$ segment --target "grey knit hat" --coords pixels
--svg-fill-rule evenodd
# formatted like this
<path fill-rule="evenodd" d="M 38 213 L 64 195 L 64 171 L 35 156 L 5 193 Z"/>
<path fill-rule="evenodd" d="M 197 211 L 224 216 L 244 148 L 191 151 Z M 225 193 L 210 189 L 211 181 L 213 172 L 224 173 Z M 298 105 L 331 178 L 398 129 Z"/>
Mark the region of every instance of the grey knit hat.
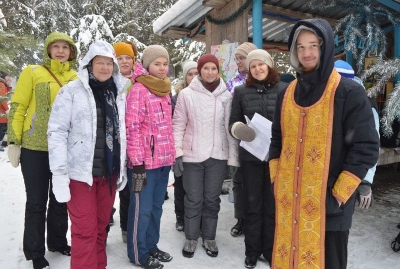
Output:
<path fill-rule="evenodd" d="M 169 56 L 168 52 L 163 46 L 159 45 L 151 45 L 144 49 L 144 50 L 141 57 L 142 65 L 145 69 L 148 69 L 149 65 L 156 59 L 160 57 L 163 57 L 167 59 L 169 63 Z"/>
<path fill-rule="evenodd" d="M 309 27 L 302 25 L 300 25 L 295 31 L 289 54 L 289 62 L 292 66 L 298 73 L 302 73 L 301 65 L 298 58 L 297 51 L 297 39 L 300 32 L 304 30 L 304 31 L 308 31 L 314 33 L 316 37 L 317 36 L 320 41 L 320 46 L 322 45 L 323 41 L 321 37 L 319 37 L 315 30 Z M 317 70 L 319 66 L 318 62 L 318 66 L 316 68 Z"/>
<path fill-rule="evenodd" d="M 241 55 L 245 57 L 252 51 L 258 49 L 257 46 L 252 43 L 248 42 L 245 42 L 243 43 L 237 47 L 235 54 L 237 54 Z"/>
<path fill-rule="evenodd" d="M 263 62 L 269 66 L 269 67 L 274 68 L 274 63 L 273 59 L 270 54 L 266 51 L 261 49 L 257 49 L 252 51 L 247 55 L 246 62 L 246 66 L 249 71 L 250 69 L 250 65 L 251 61 L 255 60 L 259 60 Z"/>

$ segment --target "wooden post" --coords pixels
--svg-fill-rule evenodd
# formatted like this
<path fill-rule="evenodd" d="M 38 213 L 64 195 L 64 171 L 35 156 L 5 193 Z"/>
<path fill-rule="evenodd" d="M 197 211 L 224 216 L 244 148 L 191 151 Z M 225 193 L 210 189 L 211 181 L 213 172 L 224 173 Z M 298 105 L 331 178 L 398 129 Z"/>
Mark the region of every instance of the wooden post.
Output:
<path fill-rule="evenodd" d="M 226 24 L 217 25 L 210 22 L 206 19 L 206 49 L 207 53 L 210 53 L 210 49 L 212 45 L 217 45 L 222 44 L 222 41 L 227 40 L 231 42 L 237 42 L 240 44 L 244 42 L 248 41 L 248 10 L 245 10 L 236 20 Z M 215 8 L 209 13 L 212 18 L 219 19 L 223 19 L 229 16 L 239 9 L 247 0 L 234 0 L 229 3 L 223 7 L 219 9 Z"/>

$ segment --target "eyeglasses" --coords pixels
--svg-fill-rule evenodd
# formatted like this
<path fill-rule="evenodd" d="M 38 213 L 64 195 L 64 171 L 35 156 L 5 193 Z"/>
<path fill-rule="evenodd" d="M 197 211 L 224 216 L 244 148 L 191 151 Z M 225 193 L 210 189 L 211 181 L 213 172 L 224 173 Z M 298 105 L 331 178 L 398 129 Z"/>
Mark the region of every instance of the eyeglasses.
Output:
<path fill-rule="evenodd" d="M 246 60 L 246 57 L 240 56 L 241 57 L 236 57 L 234 58 L 235 62 L 240 62 Z"/>

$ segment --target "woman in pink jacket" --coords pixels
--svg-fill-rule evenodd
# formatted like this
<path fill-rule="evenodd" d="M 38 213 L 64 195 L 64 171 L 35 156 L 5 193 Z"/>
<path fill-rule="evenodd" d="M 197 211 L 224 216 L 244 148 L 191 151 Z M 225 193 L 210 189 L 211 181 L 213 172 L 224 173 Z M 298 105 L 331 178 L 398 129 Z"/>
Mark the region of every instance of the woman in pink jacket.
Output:
<path fill-rule="evenodd" d="M 142 56 L 143 66 L 137 63 L 134 68 L 132 79 L 136 81 L 127 96 L 126 113 L 128 168 L 128 183 L 131 190 L 127 230 L 128 234 L 127 239 L 128 256 L 131 262 L 146 268 L 163 268 L 162 262 L 169 262 L 172 258 L 169 254 L 158 249 L 157 244 L 159 240 L 161 214 L 171 166 L 175 159 L 175 151 L 172 130 L 172 108 L 169 94 L 171 90 L 171 83 L 167 75 L 169 63 L 169 56 L 167 51 L 164 47 L 157 45 L 151 45 L 144 50 Z"/>

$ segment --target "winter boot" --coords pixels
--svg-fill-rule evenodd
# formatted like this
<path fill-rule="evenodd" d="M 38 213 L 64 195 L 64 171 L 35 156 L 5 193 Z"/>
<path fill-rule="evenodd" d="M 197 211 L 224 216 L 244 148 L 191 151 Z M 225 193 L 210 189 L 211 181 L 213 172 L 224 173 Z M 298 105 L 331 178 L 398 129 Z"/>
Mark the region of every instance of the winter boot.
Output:
<path fill-rule="evenodd" d="M 168 253 L 160 250 L 158 249 L 157 248 L 156 252 L 152 253 L 150 253 L 150 257 L 151 256 L 156 259 L 160 261 L 161 262 L 167 262 L 171 261 L 173 257 Z"/>
<path fill-rule="evenodd" d="M 43 257 L 40 257 L 33 260 L 33 268 L 36 269 L 48 269 L 50 268 L 49 265 L 48 261 Z"/>
<path fill-rule="evenodd" d="M 141 267 L 147 269 L 162 269 L 164 267 L 160 262 L 160 261 L 156 259 L 151 256 L 149 256 L 147 260 L 144 264 L 141 264 Z"/>
<path fill-rule="evenodd" d="M 62 254 L 63 255 L 67 256 L 71 256 L 71 247 L 68 245 L 65 246 L 57 248 L 54 248 L 48 247 L 48 250 L 52 252 L 58 252 Z"/>
<path fill-rule="evenodd" d="M 194 252 L 195 252 L 197 246 L 198 240 L 194 240 L 186 239 L 184 246 L 182 250 L 182 253 L 184 257 L 191 258 L 194 256 Z"/>
<path fill-rule="evenodd" d="M 206 250 L 206 254 L 211 257 L 217 257 L 218 255 L 218 248 L 215 240 L 203 240 L 203 244 L 202 245 L 205 250 Z"/>
<path fill-rule="evenodd" d="M 245 267 L 248 268 L 255 268 L 257 264 L 257 259 L 259 259 L 255 256 L 247 256 L 245 259 Z"/>
<path fill-rule="evenodd" d="M 400 251 L 400 232 L 395 239 L 391 244 L 391 246 L 394 252 L 396 252 Z"/>
<path fill-rule="evenodd" d="M 176 219 L 176 230 L 181 232 L 184 231 L 184 217 L 182 216 L 178 216 L 177 214 Z"/>
<path fill-rule="evenodd" d="M 113 206 L 112 211 L 110 217 L 109 226 L 113 226 L 114 225 L 114 221 L 113 216 L 116 211 L 116 210 Z"/>
<path fill-rule="evenodd" d="M 127 231 L 121 230 L 122 235 L 122 239 L 124 243 L 127 243 Z"/>
<path fill-rule="evenodd" d="M 230 232 L 231 235 L 235 237 L 236 237 L 240 236 L 243 232 L 243 221 L 242 219 L 238 219 L 238 221 L 232 228 Z"/>

